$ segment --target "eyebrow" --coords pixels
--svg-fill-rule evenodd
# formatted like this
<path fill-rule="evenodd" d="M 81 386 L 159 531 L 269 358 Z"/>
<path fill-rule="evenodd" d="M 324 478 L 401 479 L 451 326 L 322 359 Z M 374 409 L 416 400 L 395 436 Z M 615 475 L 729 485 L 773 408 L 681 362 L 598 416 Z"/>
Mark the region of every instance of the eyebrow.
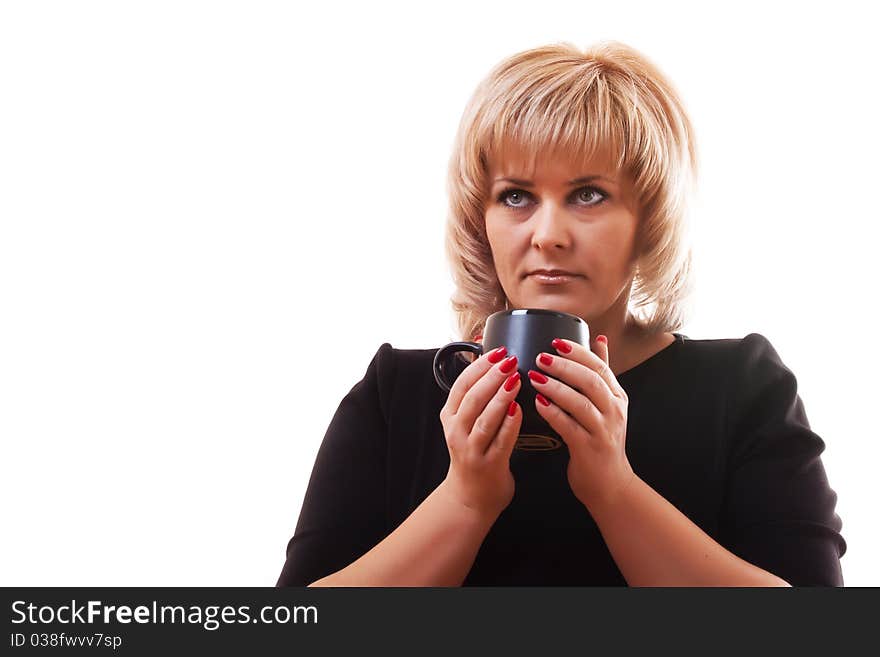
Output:
<path fill-rule="evenodd" d="M 617 184 L 614 180 L 598 175 L 590 175 L 581 177 L 568 181 L 568 185 L 573 185 L 591 182 L 598 179 L 605 180 L 613 184 Z M 495 178 L 495 183 L 505 181 L 526 187 L 531 187 L 535 185 L 530 181 L 519 179 L 504 177 Z"/>

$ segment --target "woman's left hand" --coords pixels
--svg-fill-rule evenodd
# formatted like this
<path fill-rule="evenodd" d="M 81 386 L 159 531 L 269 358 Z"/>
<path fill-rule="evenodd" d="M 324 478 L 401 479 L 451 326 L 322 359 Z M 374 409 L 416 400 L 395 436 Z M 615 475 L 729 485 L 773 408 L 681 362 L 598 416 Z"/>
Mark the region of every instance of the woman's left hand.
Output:
<path fill-rule="evenodd" d="M 635 477 L 625 452 L 628 398 L 609 367 L 607 341 L 596 340 L 597 353 L 576 342 L 558 339 L 552 342 L 557 354 L 539 354 L 535 364 L 549 375 L 546 383 L 540 383 L 534 370 L 529 371 L 531 383 L 551 404 L 545 407 L 536 397 L 535 403 L 538 412 L 563 439 L 568 447 L 570 455 L 567 472 L 568 480 L 574 494 L 589 509 L 596 505 L 606 505 L 612 503 Z M 548 365 L 545 361 L 547 356 L 552 360 Z"/>

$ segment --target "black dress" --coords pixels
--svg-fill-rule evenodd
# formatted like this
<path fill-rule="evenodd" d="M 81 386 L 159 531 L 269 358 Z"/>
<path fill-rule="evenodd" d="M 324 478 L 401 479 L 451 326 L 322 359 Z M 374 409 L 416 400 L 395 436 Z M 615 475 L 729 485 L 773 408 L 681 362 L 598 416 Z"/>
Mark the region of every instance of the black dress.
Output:
<path fill-rule="evenodd" d="M 826 445 L 810 428 L 794 377 L 765 336 L 753 332 L 742 339 L 691 339 L 677 332 L 675 342 L 616 378 L 629 397 L 626 454 L 637 475 L 727 550 L 797 586 L 843 586 L 840 559 L 846 549 L 835 507 L 837 496 L 829 485 L 820 456 Z M 278 586 L 305 586 L 352 563 L 396 529 L 444 479 L 450 462 L 439 414 L 447 396 L 435 383 L 431 366 L 437 349 L 396 349 L 386 342 L 379 347 L 364 376 L 341 401 L 319 449 Z M 627 585 L 590 514 L 573 494 L 566 479 L 567 449 L 513 451 L 510 464 L 516 483 L 514 499 L 488 532 L 463 586 L 600 586 Z"/>

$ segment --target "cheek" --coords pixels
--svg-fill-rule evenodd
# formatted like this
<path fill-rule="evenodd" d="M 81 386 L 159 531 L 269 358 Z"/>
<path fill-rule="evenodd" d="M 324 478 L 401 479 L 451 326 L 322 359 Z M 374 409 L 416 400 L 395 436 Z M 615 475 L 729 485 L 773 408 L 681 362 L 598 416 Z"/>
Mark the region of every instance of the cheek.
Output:
<path fill-rule="evenodd" d="M 508 228 L 505 229 L 487 220 L 486 227 L 487 236 L 491 253 L 496 266 L 500 273 L 511 266 L 511 262 L 515 257 L 515 253 L 516 236 L 513 231 Z"/>
<path fill-rule="evenodd" d="M 491 210 L 490 210 L 485 213 L 485 226 L 488 235 L 494 239 L 498 238 L 499 236 L 503 235 L 508 224 L 499 214 Z"/>
<path fill-rule="evenodd" d="M 592 237 L 593 247 L 590 253 L 597 263 L 601 263 L 603 269 L 611 270 L 625 269 L 634 244 L 634 234 L 628 230 L 622 230 L 617 226 L 609 223 L 608 227 L 595 233 Z"/>

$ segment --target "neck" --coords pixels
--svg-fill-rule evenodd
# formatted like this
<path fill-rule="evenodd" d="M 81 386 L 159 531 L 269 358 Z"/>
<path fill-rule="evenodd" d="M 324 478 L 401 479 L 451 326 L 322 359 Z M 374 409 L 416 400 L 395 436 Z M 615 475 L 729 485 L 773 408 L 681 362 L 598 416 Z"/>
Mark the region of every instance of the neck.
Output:
<path fill-rule="evenodd" d="M 590 348 L 597 353 L 599 349 L 596 339 L 599 335 L 604 335 L 608 339 L 609 365 L 615 375 L 630 368 L 638 359 L 641 348 L 645 345 L 647 334 L 636 322 L 634 318 L 627 313 L 624 317 L 614 321 L 609 321 L 609 318 L 599 318 L 589 323 L 591 341 Z"/>

